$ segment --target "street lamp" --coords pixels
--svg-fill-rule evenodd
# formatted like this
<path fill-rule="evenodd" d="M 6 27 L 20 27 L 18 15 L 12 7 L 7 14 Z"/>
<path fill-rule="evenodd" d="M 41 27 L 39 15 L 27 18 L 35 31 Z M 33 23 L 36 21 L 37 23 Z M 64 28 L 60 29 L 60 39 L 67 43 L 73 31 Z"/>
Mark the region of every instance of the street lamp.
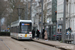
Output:
<path fill-rule="evenodd" d="M 20 20 L 23 8 L 20 7 L 20 4 L 18 8 L 17 8 L 19 19 Z"/>
<path fill-rule="evenodd" d="M 32 1 L 34 0 L 31 0 L 30 7 L 31 5 L 30 10 L 30 20 L 32 16 Z"/>
<path fill-rule="evenodd" d="M 29 18 L 28 17 L 28 2 L 33 0 L 22 0 L 24 1 L 23 4 L 26 4 L 25 15 L 25 19 Z M 32 6 L 32 5 L 31 4 L 31 6 Z"/>
<path fill-rule="evenodd" d="M 41 9 L 42 13 L 40 14 L 42 15 L 41 18 L 41 32 L 43 28 L 43 0 L 41 0 L 41 6 L 42 4 Z"/>
<path fill-rule="evenodd" d="M 64 0 L 64 6 L 63 17 L 63 26 L 62 37 L 62 41 L 65 42 L 65 38 L 66 32 L 65 26 L 66 16 L 66 0 Z"/>
<path fill-rule="evenodd" d="M 27 19 L 28 15 L 28 0 L 24 0 L 24 4 L 26 4 L 25 15 L 25 19 Z"/>

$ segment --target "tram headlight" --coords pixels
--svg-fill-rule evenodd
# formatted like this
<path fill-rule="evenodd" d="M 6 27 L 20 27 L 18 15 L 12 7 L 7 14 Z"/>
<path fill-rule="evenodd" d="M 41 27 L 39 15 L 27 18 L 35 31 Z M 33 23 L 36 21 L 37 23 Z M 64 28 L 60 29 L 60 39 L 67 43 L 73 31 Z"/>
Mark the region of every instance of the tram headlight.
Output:
<path fill-rule="evenodd" d="M 22 35 L 21 34 L 21 36 L 22 36 Z"/>
<path fill-rule="evenodd" d="M 30 34 L 29 36 L 31 36 Z"/>
<path fill-rule="evenodd" d="M 29 34 L 32 34 L 32 32 L 29 32 Z"/>

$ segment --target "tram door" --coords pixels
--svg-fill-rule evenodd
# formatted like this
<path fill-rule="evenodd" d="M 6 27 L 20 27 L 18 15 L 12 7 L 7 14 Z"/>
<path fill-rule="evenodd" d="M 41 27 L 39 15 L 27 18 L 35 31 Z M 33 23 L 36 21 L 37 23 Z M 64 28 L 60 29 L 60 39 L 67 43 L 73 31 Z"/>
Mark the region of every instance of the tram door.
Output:
<path fill-rule="evenodd" d="M 56 30 L 56 25 L 50 25 L 48 29 L 49 30 L 48 37 L 49 40 L 55 40 Z"/>

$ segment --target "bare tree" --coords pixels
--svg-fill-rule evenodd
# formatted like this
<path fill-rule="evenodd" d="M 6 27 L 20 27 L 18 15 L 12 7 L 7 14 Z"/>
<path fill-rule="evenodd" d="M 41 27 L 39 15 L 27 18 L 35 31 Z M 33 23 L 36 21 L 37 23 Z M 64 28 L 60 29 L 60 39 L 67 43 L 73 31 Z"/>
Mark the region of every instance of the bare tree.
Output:
<path fill-rule="evenodd" d="M 0 19 L 3 18 L 5 18 L 4 26 L 8 27 L 8 25 L 11 25 L 11 22 L 18 20 L 18 13 L 17 9 L 19 6 L 19 4 L 21 8 L 24 8 L 24 10 L 23 10 L 21 15 L 21 19 L 25 19 L 25 4 L 22 4 L 24 3 L 19 1 L 21 0 L 11 0 L 3 1 L 5 0 L 0 0 L 0 7 L 1 5 L 0 10 Z M 30 3 L 29 1 L 28 6 L 29 14 L 28 15 L 28 19 L 30 19 Z M 3 26 L 3 25 L 2 24 L 2 26 Z"/>
<path fill-rule="evenodd" d="M 1 18 L 4 16 L 2 16 L 6 8 L 6 5 L 4 4 L 6 4 L 4 0 L 0 0 L 0 32 L 1 30 Z"/>

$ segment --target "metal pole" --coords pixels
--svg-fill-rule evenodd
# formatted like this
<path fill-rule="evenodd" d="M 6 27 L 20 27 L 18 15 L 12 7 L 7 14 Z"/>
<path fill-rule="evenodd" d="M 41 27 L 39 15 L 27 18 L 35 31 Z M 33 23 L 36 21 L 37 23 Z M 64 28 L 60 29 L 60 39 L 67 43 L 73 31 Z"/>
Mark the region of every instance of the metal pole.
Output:
<path fill-rule="evenodd" d="M 0 33 L 1 31 L 1 16 L 0 18 Z"/>
<path fill-rule="evenodd" d="M 65 42 L 65 37 L 66 31 L 65 27 L 66 15 L 66 0 L 64 0 L 64 7 L 63 18 L 63 26 L 62 37 L 62 41 Z"/>
<path fill-rule="evenodd" d="M 26 4 L 25 6 L 25 21 L 26 19 Z"/>
<path fill-rule="evenodd" d="M 19 14 L 19 19 L 20 21 L 20 17 L 21 17 Z"/>
<path fill-rule="evenodd" d="M 19 11 L 19 21 L 20 19 L 20 9 L 17 11 Z M 20 4 L 19 7 L 20 8 Z"/>
<path fill-rule="evenodd" d="M 30 21 L 32 17 L 32 1 L 34 0 L 31 0 L 31 4 L 30 11 Z"/>
<path fill-rule="evenodd" d="M 11 12 L 10 19 L 10 25 L 11 27 L 11 22 L 12 18 L 11 20 L 12 14 Z"/>
<path fill-rule="evenodd" d="M 71 11 L 71 0 L 69 2 L 69 26 L 70 28 L 70 23 Z M 71 33 L 70 31 L 69 38 L 70 40 L 71 37 Z"/>
<path fill-rule="evenodd" d="M 27 1 L 26 6 L 26 14 L 27 12 L 26 17 L 26 21 L 28 18 L 28 0 L 25 1 Z"/>
<path fill-rule="evenodd" d="M 71 0 L 69 2 L 69 26 L 70 28 L 70 23 L 71 11 Z"/>
<path fill-rule="evenodd" d="M 42 11 L 41 16 L 41 32 L 43 28 L 43 0 L 41 0 L 41 6 L 42 4 L 41 11 Z"/>
<path fill-rule="evenodd" d="M 55 35 L 57 35 L 57 20 L 56 23 L 56 31 Z M 57 36 L 55 36 L 55 40 L 57 40 Z M 56 16 L 57 18 L 57 15 Z"/>
<path fill-rule="evenodd" d="M 18 11 L 19 21 L 21 18 L 21 16 L 23 8 L 20 8 L 20 4 L 18 9 L 17 7 Z"/>
<path fill-rule="evenodd" d="M 28 18 L 28 1 L 26 0 L 26 4 L 25 11 L 25 20 L 29 19 Z"/>

